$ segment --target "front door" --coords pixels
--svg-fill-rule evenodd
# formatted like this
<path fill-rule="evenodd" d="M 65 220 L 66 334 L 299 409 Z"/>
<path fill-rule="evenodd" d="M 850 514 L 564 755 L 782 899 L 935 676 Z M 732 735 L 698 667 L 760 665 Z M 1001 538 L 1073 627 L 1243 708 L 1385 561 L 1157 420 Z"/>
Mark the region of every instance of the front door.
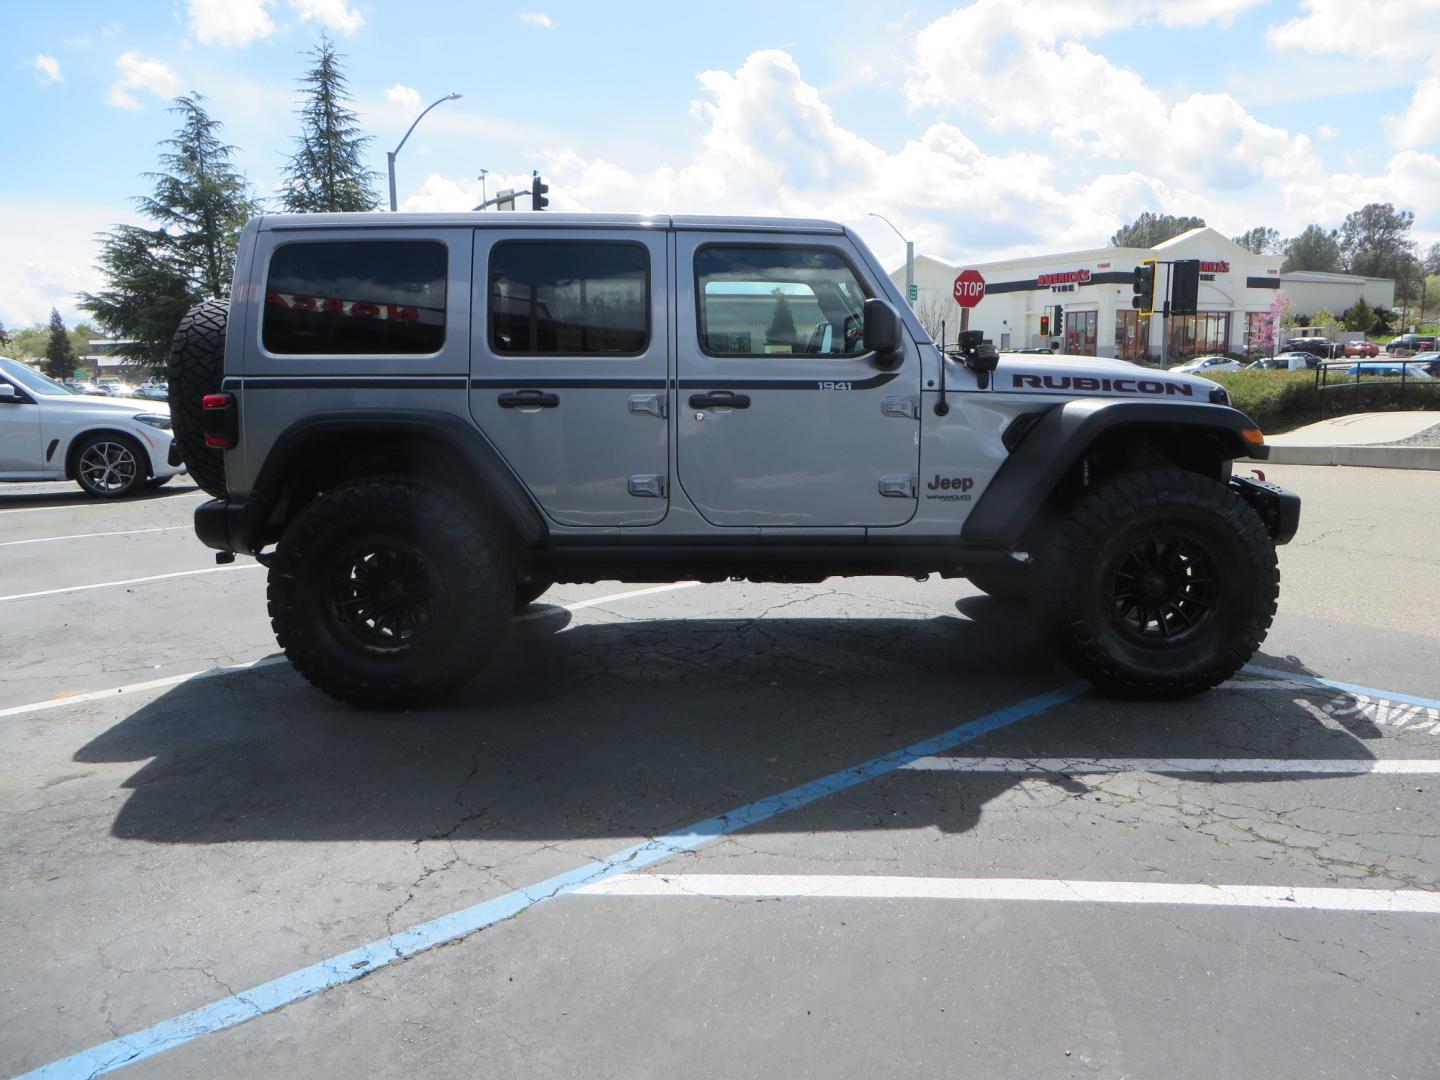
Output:
<path fill-rule="evenodd" d="M 13 388 L 13 396 L 0 399 L 0 472 L 31 472 L 41 468 L 41 436 L 38 407 L 24 390 L 14 384 L 6 383 Z"/>
<path fill-rule="evenodd" d="M 572 526 L 645 526 L 661 521 L 668 507 L 668 319 L 665 232 L 548 229 L 542 234 L 485 229 L 476 231 L 470 393 L 471 414 L 555 523 Z"/>
<path fill-rule="evenodd" d="M 864 300 L 880 293 L 843 237 L 805 238 L 757 234 L 681 232 L 676 239 L 678 481 L 707 522 L 721 526 L 857 527 L 903 525 L 915 512 L 913 481 L 918 467 L 920 366 L 916 349 L 904 333 L 900 367 L 883 372 L 861 341 Z"/>

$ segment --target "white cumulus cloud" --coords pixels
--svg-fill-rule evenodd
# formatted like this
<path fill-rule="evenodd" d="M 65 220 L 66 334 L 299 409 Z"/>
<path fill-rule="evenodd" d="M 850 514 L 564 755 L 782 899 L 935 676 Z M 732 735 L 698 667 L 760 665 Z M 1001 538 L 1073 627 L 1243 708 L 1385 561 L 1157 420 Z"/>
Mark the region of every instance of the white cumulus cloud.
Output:
<path fill-rule="evenodd" d="M 316 21 L 329 28 L 347 35 L 352 35 L 364 25 L 364 18 L 358 11 L 348 5 L 345 0 L 289 0 L 291 8 L 298 14 L 302 21 Z"/>
<path fill-rule="evenodd" d="M 229 47 L 242 47 L 271 35 L 276 28 L 267 10 L 273 0 L 186 0 L 190 31 L 199 43 Z"/>
<path fill-rule="evenodd" d="M 1267 31 L 1267 40 L 1275 48 L 1309 53 L 1354 55 L 1371 60 L 1403 60 L 1434 56 L 1440 49 L 1440 0 L 1303 0 L 1304 14 L 1272 27 Z"/>
<path fill-rule="evenodd" d="M 1417 83 L 1411 100 L 1405 112 L 1398 117 L 1387 117 L 1385 122 L 1388 135 L 1392 145 L 1398 149 L 1417 149 L 1440 140 L 1440 74 L 1435 74 Z"/>
<path fill-rule="evenodd" d="M 543 29 L 553 29 L 553 21 L 547 14 L 535 12 L 526 12 L 519 15 L 520 21 L 530 26 Z"/>
<path fill-rule="evenodd" d="M 159 59 L 145 57 L 133 50 L 122 53 L 116 62 L 120 77 L 111 85 L 106 99 L 108 104 L 127 109 L 140 109 L 142 105 L 132 92 L 142 90 L 161 98 L 171 98 L 179 94 L 183 87 L 183 82 L 172 67 Z"/>
<path fill-rule="evenodd" d="M 34 55 L 25 65 L 32 68 L 36 71 L 36 79 L 43 85 L 63 81 L 59 62 L 55 57 L 42 53 Z"/>
<path fill-rule="evenodd" d="M 421 98 L 419 92 L 415 88 L 402 84 L 395 84 L 385 91 L 385 100 L 400 106 L 405 109 L 413 111 L 421 106 Z"/>

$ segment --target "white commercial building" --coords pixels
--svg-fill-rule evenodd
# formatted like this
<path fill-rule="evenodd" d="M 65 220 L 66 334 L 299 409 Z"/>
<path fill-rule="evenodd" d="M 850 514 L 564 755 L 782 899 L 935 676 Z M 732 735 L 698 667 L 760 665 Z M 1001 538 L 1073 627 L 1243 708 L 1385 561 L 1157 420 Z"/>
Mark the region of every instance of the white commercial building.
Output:
<path fill-rule="evenodd" d="M 1260 320 L 1283 290 L 1292 297 L 1294 314 L 1309 315 L 1323 307 L 1338 315 L 1363 295 L 1371 305 L 1393 306 L 1393 283 L 1379 279 L 1312 273 L 1280 275 L 1281 256 L 1253 255 L 1212 228 L 1202 226 L 1149 249 L 1113 247 L 984 263 L 952 264 L 929 255 L 915 258 L 916 310 L 932 327 L 944 318 L 948 340 L 965 328 L 981 330 L 1002 351 L 1025 348 L 1057 348 L 1065 353 L 1137 359 L 1165 355 L 1173 361 L 1204 353 L 1268 351 L 1248 348 Z M 1168 286 L 1169 262 L 1199 260 L 1200 278 L 1197 314 L 1162 318 L 1159 312 Z M 1159 260 L 1155 292 L 1156 315 L 1147 318 L 1132 307 L 1134 269 L 1146 259 Z M 984 281 L 983 298 L 972 308 L 963 310 L 955 300 L 956 278 L 963 272 L 976 272 Z M 890 275 L 903 288 L 905 268 L 900 266 Z"/>

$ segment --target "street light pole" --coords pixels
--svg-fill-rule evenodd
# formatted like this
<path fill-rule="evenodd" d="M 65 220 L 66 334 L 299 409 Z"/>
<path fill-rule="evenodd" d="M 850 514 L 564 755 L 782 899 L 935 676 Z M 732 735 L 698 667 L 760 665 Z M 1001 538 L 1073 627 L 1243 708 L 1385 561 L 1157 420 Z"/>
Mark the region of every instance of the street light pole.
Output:
<path fill-rule="evenodd" d="M 906 245 L 906 295 L 907 301 L 913 308 L 916 298 L 914 276 L 914 245 L 886 217 L 876 212 L 870 212 L 870 216 L 875 216 L 886 223 Z"/>
<path fill-rule="evenodd" d="M 394 213 L 397 209 L 395 160 L 398 154 L 421 119 L 437 106 L 446 101 L 459 99 L 462 95 L 458 93 L 452 92 L 434 102 L 419 114 L 393 151 L 387 152 L 387 157 L 389 188 L 389 208 Z"/>

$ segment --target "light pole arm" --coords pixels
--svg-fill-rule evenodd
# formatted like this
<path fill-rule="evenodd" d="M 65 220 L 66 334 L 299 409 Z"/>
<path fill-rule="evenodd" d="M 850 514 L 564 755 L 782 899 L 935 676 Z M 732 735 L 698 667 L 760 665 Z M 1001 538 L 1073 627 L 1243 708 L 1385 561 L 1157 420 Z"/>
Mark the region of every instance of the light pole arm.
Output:
<path fill-rule="evenodd" d="M 462 95 L 451 92 L 431 104 L 416 117 L 394 150 L 387 153 L 390 210 L 394 213 L 397 209 L 395 167 L 396 157 L 421 120 L 434 108 L 446 101 L 458 99 Z"/>
<path fill-rule="evenodd" d="M 906 245 L 906 300 L 914 305 L 914 246 L 887 217 L 876 212 L 870 212 L 870 216 L 875 216 L 887 224 Z"/>

